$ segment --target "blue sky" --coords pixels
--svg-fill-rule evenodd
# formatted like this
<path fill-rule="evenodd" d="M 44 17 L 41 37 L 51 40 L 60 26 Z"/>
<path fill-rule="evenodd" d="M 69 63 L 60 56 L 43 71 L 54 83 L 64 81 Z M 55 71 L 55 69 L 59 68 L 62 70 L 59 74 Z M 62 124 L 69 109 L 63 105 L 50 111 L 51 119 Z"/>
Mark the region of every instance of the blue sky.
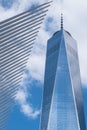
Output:
<path fill-rule="evenodd" d="M 8 129 L 6 130 L 39 130 L 39 127 L 40 115 L 38 116 L 34 119 L 33 119 L 29 117 L 25 117 L 27 116 L 23 114 L 20 110 L 20 106 L 16 103 L 13 108 L 9 118 Z M 35 107 L 36 107 L 40 109 L 41 100 L 42 96 L 42 84 L 41 84 L 37 81 L 33 81 L 31 85 L 32 87 L 33 88 L 29 90 L 29 93 L 33 94 L 32 95 L 32 97 L 28 99 L 29 104 L 31 102 L 34 108 Z"/>
<path fill-rule="evenodd" d="M 40 115 L 42 94 L 43 88 L 44 71 L 45 61 L 47 39 L 51 37 L 53 33 L 57 31 L 60 27 L 60 8 L 61 8 L 60 4 L 63 3 L 64 21 L 64 28 L 70 32 L 74 37 L 77 41 L 78 45 L 78 49 L 80 64 L 80 65 L 82 84 L 85 109 L 85 114 L 87 119 L 87 51 L 87 40 L 86 36 L 87 32 L 86 26 L 87 28 L 87 13 L 86 15 L 87 9 L 87 1 L 85 0 L 78 1 L 72 0 L 66 0 L 66 2 L 61 0 L 54 0 L 54 1 L 42 26 L 39 33 L 36 41 L 29 61 L 26 68 L 23 81 L 22 82 L 19 91 L 18 91 L 16 99 L 10 115 L 9 118 L 8 126 L 7 130 L 39 130 Z M 33 7 L 39 4 L 46 2 L 48 0 L 41 0 L 43 1 L 37 0 L 0 0 L 0 15 L 0 21 L 1 21 Z M 87 120 L 86 118 L 86 122 L 87 122 Z"/>

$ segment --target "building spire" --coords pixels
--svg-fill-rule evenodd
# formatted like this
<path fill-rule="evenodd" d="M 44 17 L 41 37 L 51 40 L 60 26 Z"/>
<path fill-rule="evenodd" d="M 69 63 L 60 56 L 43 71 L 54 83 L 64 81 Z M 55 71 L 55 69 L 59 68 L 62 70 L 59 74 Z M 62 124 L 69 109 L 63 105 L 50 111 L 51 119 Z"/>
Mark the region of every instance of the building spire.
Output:
<path fill-rule="evenodd" d="M 61 13 L 61 31 L 63 28 L 63 13 Z"/>

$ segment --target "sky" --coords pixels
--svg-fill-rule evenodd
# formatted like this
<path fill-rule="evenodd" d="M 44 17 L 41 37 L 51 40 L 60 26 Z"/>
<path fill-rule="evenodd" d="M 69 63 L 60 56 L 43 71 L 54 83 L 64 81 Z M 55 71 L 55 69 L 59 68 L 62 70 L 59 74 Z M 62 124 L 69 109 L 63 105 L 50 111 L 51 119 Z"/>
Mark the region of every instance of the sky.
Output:
<path fill-rule="evenodd" d="M 79 60 L 81 76 L 84 103 L 85 111 L 85 116 L 87 119 L 87 35 L 87 1 L 85 0 L 53 0 L 53 3 L 52 3 L 50 8 L 38 34 L 38 36 L 35 42 L 30 58 L 28 62 L 24 73 L 24 77 L 21 84 L 18 92 L 17 93 L 15 101 L 14 99 L 14 104 L 10 115 L 9 118 L 7 130 L 39 130 L 40 117 L 41 109 L 41 102 L 43 89 L 44 73 L 45 64 L 46 52 L 47 41 L 53 34 L 54 33 L 60 29 L 60 19 L 61 9 L 64 15 L 64 29 L 69 31 L 77 42 L 78 48 Z M 0 0 L 0 22 L 6 19 L 16 15 L 37 5 L 38 5 L 48 1 L 46 0 Z M 86 122 L 87 124 L 87 120 L 86 118 Z"/>

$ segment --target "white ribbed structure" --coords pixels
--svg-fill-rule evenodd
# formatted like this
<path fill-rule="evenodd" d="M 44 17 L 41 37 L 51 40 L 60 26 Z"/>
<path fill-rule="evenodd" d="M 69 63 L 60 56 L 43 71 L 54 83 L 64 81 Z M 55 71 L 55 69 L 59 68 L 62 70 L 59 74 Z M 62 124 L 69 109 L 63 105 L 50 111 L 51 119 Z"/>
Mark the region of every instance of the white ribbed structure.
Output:
<path fill-rule="evenodd" d="M 5 130 L 6 128 L 7 121 L 8 117 L 13 101 L 14 98 L 23 75 L 23 71 L 25 67 L 30 54 L 32 48 L 38 32 L 42 22 L 47 12 L 51 2 L 47 2 L 47 3 L 41 5 L 32 10 L 28 11 L 25 12 L 13 17 L 2 22 L 0 22 L 0 130 Z"/>

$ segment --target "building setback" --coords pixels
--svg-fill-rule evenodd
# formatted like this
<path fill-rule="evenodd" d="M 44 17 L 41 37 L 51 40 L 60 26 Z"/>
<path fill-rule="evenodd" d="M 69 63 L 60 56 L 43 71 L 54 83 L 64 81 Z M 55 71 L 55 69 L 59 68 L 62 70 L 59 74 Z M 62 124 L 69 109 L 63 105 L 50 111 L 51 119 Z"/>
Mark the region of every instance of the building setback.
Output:
<path fill-rule="evenodd" d="M 76 42 L 71 35 L 71 34 L 63 29 L 63 21 L 62 19 L 61 26 L 61 30 L 55 33 L 48 41 L 47 47 L 46 62 L 45 68 L 44 87 L 43 93 L 42 110 L 41 119 L 40 130 L 86 130 L 85 119 L 84 114 L 84 110 L 83 101 L 81 84 L 80 73 L 78 57 L 77 45 Z"/>

